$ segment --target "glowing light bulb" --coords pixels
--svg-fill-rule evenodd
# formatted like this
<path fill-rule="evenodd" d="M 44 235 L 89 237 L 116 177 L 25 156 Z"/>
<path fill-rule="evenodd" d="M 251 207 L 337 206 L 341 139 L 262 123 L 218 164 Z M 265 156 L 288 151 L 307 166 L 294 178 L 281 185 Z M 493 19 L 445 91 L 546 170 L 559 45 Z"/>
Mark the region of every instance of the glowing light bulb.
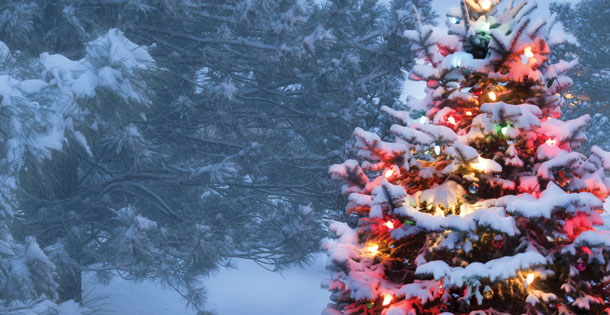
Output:
<path fill-rule="evenodd" d="M 501 128 L 501 132 L 505 137 L 507 134 L 508 130 L 508 126 L 503 127 Z"/>
<path fill-rule="evenodd" d="M 488 94 L 489 99 L 493 101 L 496 101 L 497 97 L 495 92 L 494 91 L 490 91 Z"/>
<path fill-rule="evenodd" d="M 388 178 L 392 176 L 393 174 L 393 170 L 389 169 L 385 171 L 384 176 L 386 178 Z"/>
<path fill-rule="evenodd" d="M 486 11 L 490 9 L 492 4 L 491 1 L 492 0 L 481 0 L 479 3 L 482 9 Z"/>
<path fill-rule="evenodd" d="M 534 273 L 529 273 L 528 275 L 527 273 L 526 280 L 528 285 L 532 283 L 534 281 L 535 277 Z"/>
<path fill-rule="evenodd" d="M 479 157 L 476 163 L 471 163 L 471 165 L 470 166 L 475 169 L 479 171 L 484 172 L 487 168 L 487 166 L 488 162 L 484 159 L 480 157 Z"/>
<path fill-rule="evenodd" d="M 434 151 L 436 155 L 439 155 L 441 152 L 441 147 L 437 145 L 437 146 L 434 147 Z"/>
<path fill-rule="evenodd" d="M 426 116 L 422 116 L 419 120 L 420 123 L 423 124 L 427 123 L 428 122 L 428 118 Z"/>
<path fill-rule="evenodd" d="M 385 294 L 383 298 L 383 300 L 382 305 L 385 306 L 389 305 L 392 302 L 393 298 L 391 295 L 387 294 Z"/>
<path fill-rule="evenodd" d="M 524 49 L 524 55 L 529 58 L 532 58 L 534 55 L 532 51 L 532 47 L 529 46 Z"/>
<path fill-rule="evenodd" d="M 467 111 L 464 113 L 468 116 L 472 116 L 472 112 L 471 111 Z"/>
<path fill-rule="evenodd" d="M 379 245 L 371 245 L 367 247 L 368 252 L 372 255 L 376 255 L 378 253 Z"/>
<path fill-rule="evenodd" d="M 557 140 L 554 138 L 549 137 L 546 141 L 546 144 L 550 146 L 555 146 L 557 144 Z"/>
<path fill-rule="evenodd" d="M 385 226 L 389 229 L 393 229 L 394 227 L 394 223 L 391 221 L 389 221 L 385 223 Z"/>
<path fill-rule="evenodd" d="M 449 116 L 448 118 L 448 122 L 453 125 L 457 124 L 456 123 L 456 121 L 454 117 L 453 116 Z"/>

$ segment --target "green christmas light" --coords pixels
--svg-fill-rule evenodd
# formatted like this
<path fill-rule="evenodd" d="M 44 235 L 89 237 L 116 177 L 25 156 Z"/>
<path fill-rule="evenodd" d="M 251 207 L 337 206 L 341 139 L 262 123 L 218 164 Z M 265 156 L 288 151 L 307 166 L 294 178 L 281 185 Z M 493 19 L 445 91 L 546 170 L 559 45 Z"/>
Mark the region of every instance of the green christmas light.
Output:
<path fill-rule="evenodd" d="M 501 128 L 501 133 L 505 136 L 507 135 L 509 127 L 507 126 Z"/>

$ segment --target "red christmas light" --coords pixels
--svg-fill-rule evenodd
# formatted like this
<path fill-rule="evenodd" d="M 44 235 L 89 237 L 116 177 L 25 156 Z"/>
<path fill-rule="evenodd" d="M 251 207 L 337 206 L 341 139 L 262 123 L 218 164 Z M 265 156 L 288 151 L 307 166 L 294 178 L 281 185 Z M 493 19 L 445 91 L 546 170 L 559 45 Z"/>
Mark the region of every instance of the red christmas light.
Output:
<path fill-rule="evenodd" d="M 391 177 L 393 174 L 393 170 L 389 169 L 384 172 L 384 177 L 387 178 Z"/>
<path fill-rule="evenodd" d="M 557 140 L 554 138 L 549 137 L 546 141 L 546 144 L 550 146 L 555 146 L 557 144 Z"/>
<path fill-rule="evenodd" d="M 453 116 L 449 116 L 447 120 L 448 122 L 449 123 L 453 125 L 456 125 L 456 120 Z"/>

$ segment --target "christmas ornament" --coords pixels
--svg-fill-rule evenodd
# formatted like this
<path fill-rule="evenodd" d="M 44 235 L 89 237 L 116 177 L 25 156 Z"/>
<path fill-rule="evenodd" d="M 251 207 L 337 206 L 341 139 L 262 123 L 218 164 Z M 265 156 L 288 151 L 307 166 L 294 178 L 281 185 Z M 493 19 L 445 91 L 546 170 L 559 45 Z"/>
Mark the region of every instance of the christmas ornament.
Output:
<path fill-rule="evenodd" d="M 474 194 L 473 195 L 478 193 L 479 189 L 479 185 L 477 183 L 473 183 L 469 186 L 468 190 L 470 194 Z"/>
<path fill-rule="evenodd" d="M 576 268 L 581 272 L 586 270 L 586 265 L 584 261 L 580 258 L 577 261 Z"/>
<path fill-rule="evenodd" d="M 503 237 L 500 235 L 496 235 L 492 242 L 492 246 L 495 248 L 499 249 L 503 247 L 504 243 Z"/>
<path fill-rule="evenodd" d="M 484 289 L 483 292 L 483 297 L 487 300 L 491 300 L 493 298 L 494 294 L 494 292 L 488 284 Z"/>

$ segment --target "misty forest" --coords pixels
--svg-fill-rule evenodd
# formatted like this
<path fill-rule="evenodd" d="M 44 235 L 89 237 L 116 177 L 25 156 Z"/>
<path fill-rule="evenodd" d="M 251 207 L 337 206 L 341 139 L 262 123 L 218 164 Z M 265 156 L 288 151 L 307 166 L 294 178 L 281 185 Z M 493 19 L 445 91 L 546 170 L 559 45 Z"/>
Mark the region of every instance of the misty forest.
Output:
<path fill-rule="evenodd" d="M 251 305 L 248 314 L 310 314 L 299 306 L 311 304 L 315 314 L 483 314 L 516 314 L 497 305 L 510 304 L 528 314 L 610 314 L 610 233 L 586 241 L 584 235 L 603 230 L 603 204 L 610 188 L 610 138 L 610 114 L 607 90 L 610 86 L 610 6 L 607 0 L 220 0 L 2 0 L 0 10 L 0 314 L 161 314 L 238 315 L 219 304 Z M 440 276 L 439 264 L 424 275 L 419 272 L 435 261 L 447 261 L 451 269 L 534 252 L 549 262 L 521 263 L 520 271 L 535 270 L 538 293 L 516 293 L 514 304 L 502 290 L 513 280 L 478 278 L 455 283 L 455 288 L 475 293 L 463 297 L 423 287 L 424 281 L 452 282 Z M 449 224 L 430 229 L 424 215 L 446 218 L 467 216 L 458 209 L 493 199 L 498 220 L 511 219 L 511 230 L 474 219 L 477 229 L 466 231 Z M 173 311 L 116 306 L 116 283 L 151 288 L 145 296 L 173 294 L 178 305 Z M 586 274 L 562 293 L 545 291 L 542 278 L 560 274 L 553 285 L 559 290 L 564 273 L 551 267 L 552 248 L 574 258 L 570 280 Z M 525 213 L 525 201 L 549 199 L 552 191 L 571 205 L 553 204 L 553 215 L 537 218 Z M 255 294 L 257 283 L 267 281 L 295 290 L 275 289 L 283 307 L 256 309 L 275 301 Z M 483 60 L 497 65 L 515 55 L 544 61 L 515 60 L 533 72 L 516 78 L 517 67 L 484 67 Z M 524 232 L 536 225 L 548 227 L 544 235 L 562 240 L 552 246 Z M 469 239 L 441 253 L 433 253 L 433 245 L 450 238 Z M 540 176 L 538 189 L 525 190 L 522 175 L 533 170 Z M 425 201 L 428 192 L 454 185 L 443 206 L 435 206 L 441 192 Z M 538 141 L 528 133 L 563 130 L 567 135 Z M 498 124 L 496 131 L 483 131 L 485 138 L 471 135 L 478 124 Z M 494 164 L 474 175 L 476 159 Z M 497 249 L 492 256 L 475 256 L 487 245 Z M 560 226 L 576 224 L 575 231 L 552 230 L 556 220 Z M 92 288 L 107 288 L 108 296 L 91 297 Z M 433 293 L 426 298 L 409 286 L 416 284 Z M 246 288 L 252 295 L 232 293 L 232 286 Z M 290 274 L 313 280 L 312 289 Z M 539 170 L 555 160 L 547 178 Z M 460 55 L 461 65 L 443 67 Z M 388 227 L 379 235 L 375 219 Z M 315 290 L 319 300 L 301 299 Z M 371 281 L 381 265 L 386 273 Z M 381 240 L 396 242 L 385 251 Z M 328 271 L 312 274 L 312 265 Z M 353 274 L 359 268 L 371 271 L 363 275 Z M 591 215 L 579 205 L 590 203 Z M 555 149 L 534 151 L 545 144 Z M 222 281 L 211 281 L 231 271 Z M 506 186 L 510 178 L 519 187 Z"/>

